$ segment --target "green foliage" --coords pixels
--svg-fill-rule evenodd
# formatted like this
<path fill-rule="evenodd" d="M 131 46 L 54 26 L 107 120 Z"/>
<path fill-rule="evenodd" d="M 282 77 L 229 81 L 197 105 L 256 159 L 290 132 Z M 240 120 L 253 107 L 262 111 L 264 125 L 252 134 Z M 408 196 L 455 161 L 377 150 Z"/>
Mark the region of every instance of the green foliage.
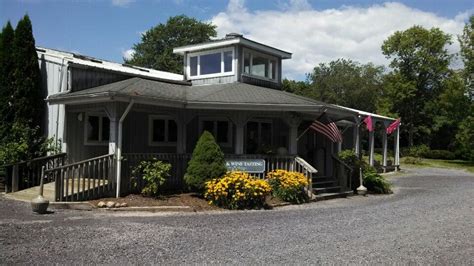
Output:
<path fill-rule="evenodd" d="M 457 131 L 456 138 L 457 152 L 461 158 L 474 162 L 474 115 L 468 116 L 460 123 L 458 133 Z M 474 107 L 470 110 L 474 111 Z"/>
<path fill-rule="evenodd" d="M 212 134 L 205 130 L 199 139 L 193 152 L 192 157 L 188 165 L 186 173 L 184 177 L 186 183 L 190 189 L 200 192 L 204 189 L 205 183 L 207 181 L 224 175 L 227 170 L 225 164 L 224 154 L 216 142 Z"/>
<path fill-rule="evenodd" d="M 143 161 L 139 163 L 139 165 L 132 170 L 132 176 L 133 174 L 132 183 L 133 187 L 137 187 L 139 180 L 143 180 L 144 184 L 141 190 L 141 194 L 145 196 L 151 197 L 155 197 L 159 195 L 167 178 L 170 176 L 171 164 L 167 163 L 154 159 L 151 161 Z"/>
<path fill-rule="evenodd" d="M 363 183 L 367 190 L 378 194 L 388 194 L 392 193 L 391 187 L 392 185 L 382 176 L 377 173 L 374 168 L 370 167 L 367 167 L 363 172 Z"/>
<path fill-rule="evenodd" d="M 160 24 L 150 29 L 142 35 L 141 42 L 134 44 L 133 48 L 135 52 L 130 60 L 124 59 L 126 63 L 149 68 L 183 74 L 183 60 L 182 56 L 173 53 L 173 48 L 181 46 L 195 44 L 209 41 L 211 37 L 216 37 L 216 26 L 209 23 L 201 22 L 193 18 L 183 15 L 168 18 L 166 24 Z"/>
<path fill-rule="evenodd" d="M 451 160 L 455 159 L 455 155 L 453 152 L 446 150 L 430 150 L 424 154 L 423 155 L 424 158 L 435 159 L 442 159 Z"/>
<path fill-rule="evenodd" d="M 469 94 L 470 99 L 474 99 L 474 79 L 473 75 L 474 71 L 474 15 L 471 15 L 468 22 L 465 26 L 463 30 L 463 34 L 457 37 L 459 41 L 461 48 L 461 56 L 464 63 L 464 68 L 463 75 L 465 79 Z"/>
<path fill-rule="evenodd" d="M 419 157 L 414 157 L 408 156 L 403 158 L 403 162 L 406 164 L 421 165 L 423 162 L 421 158 Z"/>
<path fill-rule="evenodd" d="M 306 186 L 308 186 L 308 181 L 306 177 L 302 173 L 283 170 L 278 169 L 267 173 L 266 177 L 272 189 L 273 195 L 281 200 L 295 204 L 300 204 L 305 203 L 309 201 L 309 197 L 305 190 Z"/>
<path fill-rule="evenodd" d="M 448 52 L 446 48 L 448 44 L 451 44 L 451 36 L 436 28 L 428 30 L 420 26 L 414 26 L 404 31 L 398 31 L 385 40 L 382 46 L 382 51 L 385 56 L 391 60 L 390 66 L 394 69 L 385 79 L 386 89 L 384 103 L 392 106 L 385 106 L 385 108 L 401 116 L 403 122 L 402 133 L 408 136 L 408 145 L 412 147 L 415 142 L 427 141 L 423 137 L 430 135 L 431 125 L 434 119 L 433 115 L 428 108 L 432 101 L 439 95 L 443 88 L 443 83 L 450 72 L 448 67 L 452 57 Z"/>
<path fill-rule="evenodd" d="M 13 46 L 14 35 L 14 31 L 9 21 L 6 25 L 2 30 L 0 41 L 0 140 L 4 138 L 10 129 L 13 121 L 14 114 L 11 104 L 12 106 L 13 82 L 14 58 L 12 50 Z"/>
<path fill-rule="evenodd" d="M 418 157 L 422 157 L 431 150 L 430 149 L 427 145 L 422 144 L 422 145 L 413 146 L 411 147 L 405 148 L 401 151 L 401 155 L 403 156 Z"/>
<path fill-rule="evenodd" d="M 23 19 L 18 22 L 15 32 L 13 44 L 13 52 L 15 63 L 13 74 L 13 96 L 12 107 L 15 112 L 15 116 L 14 120 L 24 123 L 28 123 L 31 127 L 42 126 L 42 116 L 44 113 L 45 103 L 43 99 L 42 87 L 42 83 L 35 43 L 33 35 L 31 21 L 26 14 Z"/>

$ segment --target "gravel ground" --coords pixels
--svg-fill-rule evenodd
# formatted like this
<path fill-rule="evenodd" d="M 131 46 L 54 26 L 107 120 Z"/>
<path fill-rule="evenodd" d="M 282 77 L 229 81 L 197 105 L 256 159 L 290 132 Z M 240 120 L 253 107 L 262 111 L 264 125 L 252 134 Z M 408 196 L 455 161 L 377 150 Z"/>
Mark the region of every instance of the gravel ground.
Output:
<path fill-rule="evenodd" d="M 51 214 L 41 216 L 32 214 L 27 204 L 0 199 L 0 264 L 52 264 L 133 264 L 153 263 L 182 264 L 200 263 L 215 264 L 345 264 L 413 263 L 430 264 L 474 264 L 474 175 L 460 171 L 441 169 L 410 169 L 407 174 L 390 176 L 395 186 L 395 193 L 387 196 L 354 197 L 280 208 L 270 211 L 247 211 L 231 212 L 225 211 L 189 214 L 141 213 L 112 213 L 101 211 L 79 211 L 57 210 Z"/>

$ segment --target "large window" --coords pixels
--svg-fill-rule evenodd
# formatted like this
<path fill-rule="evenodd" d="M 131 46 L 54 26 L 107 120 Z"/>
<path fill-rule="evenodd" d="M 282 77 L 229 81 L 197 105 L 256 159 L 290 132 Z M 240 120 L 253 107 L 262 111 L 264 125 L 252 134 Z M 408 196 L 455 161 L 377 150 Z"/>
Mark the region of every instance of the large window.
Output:
<path fill-rule="evenodd" d="M 271 120 L 255 120 L 247 122 L 246 128 L 246 153 L 251 154 L 264 153 L 266 149 L 271 148 L 272 144 L 272 136 L 273 138 L 272 125 Z"/>
<path fill-rule="evenodd" d="M 189 78 L 193 79 L 194 78 L 213 77 L 225 75 L 232 75 L 234 71 L 233 72 L 234 58 L 234 53 L 233 48 L 226 48 L 228 49 L 223 49 L 204 52 L 190 54 L 188 57 L 188 74 Z"/>
<path fill-rule="evenodd" d="M 153 146 L 164 145 L 172 145 L 176 144 L 178 131 L 177 125 L 176 121 L 169 117 L 165 116 L 151 115 L 149 118 L 149 145 Z"/>
<path fill-rule="evenodd" d="M 243 72 L 246 74 L 258 77 L 261 77 L 272 80 L 277 80 L 277 63 L 276 58 L 258 53 L 253 51 L 244 50 L 243 57 Z"/>
<path fill-rule="evenodd" d="M 85 145 L 107 145 L 109 140 L 110 126 L 110 120 L 106 115 L 102 114 L 86 114 L 85 123 L 84 130 L 85 128 Z"/>
<path fill-rule="evenodd" d="M 211 133 L 214 137 L 219 145 L 226 147 L 231 146 L 232 142 L 232 132 L 231 123 L 229 120 L 222 118 L 203 118 L 200 122 L 200 130 L 201 134 L 205 130 Z"/>

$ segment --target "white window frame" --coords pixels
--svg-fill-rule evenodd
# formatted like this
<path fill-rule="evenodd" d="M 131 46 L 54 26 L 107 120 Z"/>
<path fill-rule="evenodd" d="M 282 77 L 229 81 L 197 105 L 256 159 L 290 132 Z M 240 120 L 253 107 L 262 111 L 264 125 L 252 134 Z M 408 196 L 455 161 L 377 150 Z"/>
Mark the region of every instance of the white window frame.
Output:
<path fill-rule="evenodd" d="M 231 76 L 235 74 L 236 64 L 235 50 L 233 46 L 225 48 L 210 50 L 200 52 L 190 53 L 187 56 L 187 65 L 186 70 L 187 74 L 187 78 L 191 80 L 196 79 L 209 78 L 227 76 Z M 216 53 L 221 53 L 221 72 L 217 73 L 202 75 L 200 73 L 200 57 L 203 55 L 213 54 Z M 230 50 L 232 53 L 232 71 L 228 72 L 224 72 L 224 52 L 229 52 Z M 197 76 L 191 76 L 191 68 L 190 63 L 191 57 L 197 56 Z"/>
<path fill-rule="evenodd" d="M 277 83 L 279 79 L 279 70 L 280 66 L 279 65 L 279 61 L 277 57 L 271 56 L 263 53 L 248 49 L 244 48 L 242 50 L 241 66 L 242 64 L 242 74 L 245 75 L 255 78 L 269 81 Z M 275 61 L 275 77 L 272 79 L 263 76 L 253 75 L 252 73 L 253 59 L 254 55 L 255 55 L 266 58 L 267 59 Z M 245 53 L 250 53 L 250 64 L 249 73 L 244 73 L 245 67 L 244 63 L 245 57 Z"/>
<path fill-rule="evenodd" d="M 109 140 L 102 140 L 103 124 L 103 119 L 105 118 L 109 119 L 109 125 L 111 124 L 110 119 L 107 115 L 103 113 L 93 112 L 87 112 L 85 113 L 84 126 L 84 145 L 89 146 L 105 146 L 109 144 L 110 138 L 110 128 L 109 131 Z M 98 136 L 99 140 L 95 141 L 96 140 L 88 140 L 88 126 L 87 128 L 89 118 L 90 116 L 94 116 L 99 117 L 99 129 Z"/>
<path fill-rule="evenodd" d="M 214 131 L 216 132 L 211 132 L 215 138 L 216 142 L 222 147 L 232 147 L 233 138 L 233 130 L 232 123 L 229 118 L 223 117 L 210 117 L 206 116 L 204 117 L 200 117 L 199 120 L 199 134 L 202 134 L 204 126 L 204 124 L 203 126 L 204 121 L 213 121 L 214 123 Z M 227 122 L 228 124 L 228 135 L 227 137 L 228 141 L 226 142 L 217 142 L 217 122 Z"/>
<path fill-rule="evenodd" d="M 177 121 L 172 116 L 166 115 L 149 115 L 148 118 L 148 145 L 151 146 L 175 146 L 177 145 L 177 141 L 168 141 L 169 137 L 169 131 L 168 129 L 169 125 L 169 121 L 175 121 L 175 122 L 177 126 L 177 131 L 180 131 L 179 126 Z M 165 141 L 153 141 L 153 121 L 155 120 L 164 120 L 165 122 Z"/>

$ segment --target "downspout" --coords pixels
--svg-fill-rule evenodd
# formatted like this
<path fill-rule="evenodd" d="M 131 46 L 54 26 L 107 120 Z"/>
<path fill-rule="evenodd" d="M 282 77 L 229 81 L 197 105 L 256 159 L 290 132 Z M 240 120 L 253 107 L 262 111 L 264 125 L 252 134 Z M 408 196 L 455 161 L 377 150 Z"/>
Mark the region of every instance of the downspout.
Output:
<path fill-rule="evenodd" d="M 61 106 L 57 105 L 56 126 L 56 131 L 55 133 L 56 141 L 55 145 L 57 150 L 62 149 L 62 148 L 59 143 L 59 135 L 58 137 L 59 131 L 59 119 L 60 107 Z M 63 57 L 61 62 L 61 66 L 59 84 L 59 90 L 60 94 L 62 92 L 63 78 L 64 74 L 63 73 L 64 63 L 65 57 Z M 67 67 L 66 70 L 67 72 Z"/>
<path fill-rule="evenodd" d="M 122 149 L 122 132 L 123 122 L 134 104 L 134 100 L 132 99 L 129 103 L 126 109 L 122 115 L 119 121 L 118 130 L 118 136 L 116 154 L 117 158 L 117 162 L 116 167 L 117 167 L 116 174 L 116 181 L 117 185 L 116 194 L 116 198 L 120 198 L 121 177 L 121 163 L 122 157 L 121 153 Z"/>

